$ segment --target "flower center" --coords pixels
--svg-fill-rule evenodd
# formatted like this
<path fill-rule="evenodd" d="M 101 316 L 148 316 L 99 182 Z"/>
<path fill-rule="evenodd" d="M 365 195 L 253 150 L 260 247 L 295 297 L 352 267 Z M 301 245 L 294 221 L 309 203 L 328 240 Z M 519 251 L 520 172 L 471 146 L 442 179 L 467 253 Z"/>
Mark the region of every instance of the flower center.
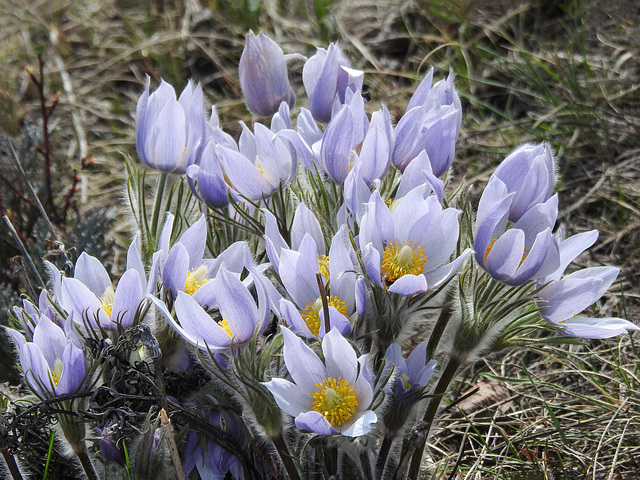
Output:
<path fill-rule="evenodd" d="M 100 299 L 101 305 L 103 309 L 107 314 L 110 318 L 111 316 L 115 294 L 115 292 L 112 286 L 108 286 L 102 295 Z"/>
<path fill-rule="evenodd" d="M 329 269 L 329 258 L 328 256 L 323 254 L 319 254 L 318 257 L 319 268 L 320 272 L 325 280 L 325 282 L 328 282 L 330 278 Z"/>
<path fill-rule="evenodd" d="M 322 414 L 329 422 L 333 426 L 339 426 L 350 420 L 355 412 L 358 405 L 358 399 L 356 391 L 354 387 L 350 385 L 348 381 L 340 378 L 336 379 L 330 377 L 320 382 L 315 384 L 316 390 L 311 393 L 313 399 L 312 408 L 313 410 Z"/>
<path fill-rule="evenodd" d="M 415 242 L 408 242 L 402 245 L 397 242 L 391 242 L 385 249 L 383 253 L 382 264 L 382 272 L 387 281 L 392 283 L 401 277 L 408 274 L 419 275 L 424 271 L 424 265 L 428 262 L 422 245 L 415 246 Z"/>
<path fill-rule="evenodd" d="M 187 281 L 186 279 L 184 290 L 186 294 L 192 295 L 205 283 L 210 280 L 206 277 L 207 269 L 207 265 L 202 265 L 194 270 L 190 270 L 187 275 Z"/>
<path fill-rule="evenodd" d="M 317 337 L 319 333 L 321 324 L 320 312 L 323 308 L 323 303 L 320 295 L 315 301 L 308 303 L 302 312 L 301 315 L 310 331 L 313 335 Z M 337 311 L 346 316 L 347 314 L 347 305 L 339 297 L 331 295 L 327 299 L 328 306 L 334 307 Z"/>
<path fill-rule="evenodd" d="M 60 380 L 62 373 L 63 368 L 63 364 L 62 360 L 57 358 L 54 363 L 54 367 L 51 371 L 51 373 L 54 385 L 57 386 Z"/>
<path fill-rule="evenodd" d="M 228 324 L 228 321 L 225 319 L 224 319 L 218 323 L 218 324 L 229 336 L 233 338 L 233 334 Z"/>

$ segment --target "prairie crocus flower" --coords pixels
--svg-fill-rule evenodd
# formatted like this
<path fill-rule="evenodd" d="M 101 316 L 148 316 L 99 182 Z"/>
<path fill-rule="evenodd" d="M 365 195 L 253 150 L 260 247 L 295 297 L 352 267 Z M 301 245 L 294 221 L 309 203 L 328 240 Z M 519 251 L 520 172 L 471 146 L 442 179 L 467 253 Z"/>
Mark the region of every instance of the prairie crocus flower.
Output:
<path fill-rule="evenodd" d="M 409 163 L 424 150 L 428 154 L 432 167 L 433 174 L 438 178 L 447 172 L 452 163 L 455 151 L 455 145 L 461 126 L 462 114 L 460 100 L 453 86 L 453 73 L 449 74 L 447 80 L 438 82 L 431 88 L 433 73 L 431 70 L 416 91 L 405 114 L 398 123 L 395 130 L 395 141 L 392 157 L 393 165 L 403 172 Z"/>
<path fill-rule="evenodd" d="M 237 150 L 237 145 L 233 138 L 220 128 L 217 112 L 214 105 L 207 128 L 207 138 L 195 163 L 189 166 L 186 171 L 189 181 L 189 186 L 194 194 L 212 208 L 223 208 L 229 204 L 229 193 L 235 193 L 229 184 L 222 167 L 222 163 L 216 152 L 216 146 L 220 145 Z"/>
<path fill-rule="evenodd" d="M 163 171 L 183 174 L 190 164 L 194 163 L 205 137 L 204 99 L 201 87 L 190 82 L 177 100 L 175 92 L 172 86 L 163 81 L 155 92 L 149 93 L 150 80 L 147 76 L 145 90 L 137 103 L 136 122 L 136 147 L 141 160 L 149 167 Z"/>
<path fill-rule="evenodd" d="M 165 316 L 173 328 L 189 343 L 203 350 L 218 353 L 226 352 L 231 346 L 249 342 L 255 333 L 261 333 L 267 326 L 270 313 L 266 292 L 262 279 L 256 279 L 255 283 L 258 300 L 258 306 L 248 289 L 235 274 L 222 269 L 211 282 L 215 297 L 209 309 L 217 311 L 217 319 L 213 318 L 192 296 L 182 291 L 178 292 L 174 305 L 177 321 L 173 317 L 164 304 L 156 299 L 151 299 Z"/>
<path fill-rule="evenodd" d="M 292 329 L 304 336 L 312 338 L 322 338 L 325 333 L 324 299 L 327 302 L 330 326 L 335 327 L 344 335 L 352 331 L 348 318 L 355 312 L 356 287 L 357 277 L 346 244 L 346 227 L 343 227 L 333 238 L 328 256 L 318 255 L 315 241 L 307 234 L 302 240 L 298 251 L 290 250 L 282 250 L 280 260 L 280 277 L 284 286 L 294 303 L 282 299 L 280 306 L 282 316 Z M 323 299 L 318 283 L 318 274 L 321 275 L 326 297 Z"/>
<path fill-rule="evenodd" d="M 88 327 L 106 330 L 115 330 L 119 327 L 126 328 L 132 325 L 138 316 L 146 294 L 140 271 L 128 263 L 128 268 L 119 280 L 115 291 L 112 285 L 110 277 L 103 265 L 98 259 L 83 252 L 78 259 L 75 267 L 74 278 L 63 277 L 61 285 L 61 304 L 69 313 L 73 313 L 75 320 L 80 323 L 87 322 Z"/>
<path fill-rule="evenodd" d="M 395 382 L 392 386 L 391 400 L 384 417 L 385 424 L 389 430 L 388 436 L 394 437 L 402 428 L 411 412 L 411 407 L 423 398 L 425 387 L 431 379 L 437 362 L 433 360 L 426 361 L 426 343 L 422 342 L 412 351 L 406 359 L 403 357 L 400 345 L 393 342 L 387 349 L 385 355 L 386 362 L 385 371 L 392 364 L 396 373 Z"/>
<path fill-rule="evenodd" d="M 222 163 L 225 174 L 234 189 L 239 193 L 254 201 L 270 196 L 282 185 L 290 183 L 295 174 L 297 164 L 296 157 L 292 155 L 289 146 L 264 125 L 258 123 L 254 124 L 255 134 L 252 134 L 245 126 L 240 140 L 240 152 L 223 146 L 217 146 L 216 152 Z"/>
<path fill-rule="evenodd" d="M 286 243 L 279 230 L 276 217 L 272 213 L 266 209 L 263 210 L 265 218 L 265 233 L 264 237 L 265 245 L 265 249 L 271 264 L 277 274 L 279 274 L 280 256 L 283 249 L 299 250 L 299 248 L 305 235 L 310 235 L 315 243 L 318 255 L 324 255 L 325 251 L 324 238 L 320 224 L 318 220 L 311 210 L 301 202 L 296 209 L 290 231 L 291 244 L 290 246 Z"/>
<path fill-rule="evenodd" d="M 332 329 L 322 340 L 323 360 L 298 337 L 288 329 L 283 328 L 284 346 L 283 352 L 285 364 L 292 381 L 276 378 L 263 384 L 271 393 L 279 407 L 286 413 L 294 417 L 296 427 L 324 435 L 339 434 L 351 437 L 356 437 L 368 434 L 377 420 L 377 416 L 370 408 L 372 400 L 372 385 L 363 373 L 366 369 L 366 356 L 357 357 L 353 348 L 337 329 Z"/>
<path fill-rule="evenodd" d="M 436 197 L 431 195 L 425 199 L 423 187 L 419 186 L 397 201 L 391 209 L 385 204 L 377 191 L 372 194 L 365 213 L 360 223 L 359 241 L 363 260 L 368 276 L 376 285 L 386 288 L 391 292 L 406 296 L 422 292 L 440 285 L 452 276 L 471 252 L 467 250 L 452 262 L 447 263 L 456 248 L 459 234 L 458 210 L 451 208 L 443 209 Z"/>
<path fill-rule="evenodd" d="M 408 391 L 423 388 L 431 379 L 434 369 L 437 364 L 435 360 L 426 361 L 426 342 L 421 342 L 409 355 L 405 360 L 402 354 L 400 345 L 396 343 L 391 344 L 387 349 L 385 354 L 385 358 L 394 365 L 397 376 L 395 389 L 396 395 L 400 395 Z"/>
<path fill-rule="evenodd" d="M 22 303 L 22 307 L 14 306 L 11 311 L 12 315 L 18 323 L 28 340 L 31 341 L 34 329 L 39 322 L 41 316 L 45 316 L 61 327 L 64 325 L 64 320 L 52 304 L 49 298 L 49 294 L 47 290 L 43 289 L 39 296 L 39 300 L 37 308 L 29 299 L 23 299 Z"/>
<path fill-rule="evenodd" d="M 192 430 L 187 435 L 185 451 L 186 455 L 183 471 L 186 477 L 195 467 L 201 478 L 223 480 L 228 473 L 235 479 L 241 480 L 245 478 L 241 462 L 238 456 L 224 448 L 215 441 L 203 435 L 199 436 L 196 431 Z M 238 419 L 235 415 L 214 409 L 210 409 L 205 412 L 205 423 L 202 428 L 212 425 L 207 433 L 221 439 L 223 444 L 227 445 L 231 444 L 236 449 L 242 449 L 247 443 Z"/>
<path fill-rule="evenodd" d="M 359 153 L 356 157 L 354 164 L 358 163 L 361 164 L 360 174 L 367 185 L 372 185 L 375 180 L 382 179 L 387 172 L 390 164 L 390 156 L 394 143 L 394 134 L 391 124 L 389 111 L 385 106 L 381 109 L 373 113 L 370 124 Z"/>
<path fill-rule="evenodd" d="M 291 108 L 295 103 L 295 95 L 289 83 L 285 56 L 281 48 L 271 39 L 260 32 L 257 37 L 252 31 L 247 36 L 246 43 L 239 62 L 239 75 L 241 88 L 248 108 L 253 114 L 261 116 L 269 116 L 277 112 L 280 105 L 284 100 Z"/>
<path fill-rule="evenodd" d="M 41 316 L 39 322 L 34 329 L 32 341 L 27 341 L 22 334 L 12 329 L 8 329 L 14 340 L 19 350 L 19 360 L 28 385 L 37 393 L 43 396 L 60 396 L 76 392 L 81 386 L 85 376 L 86 364 L 83 351 L 74 342 L 72 338 L 46 316 Z"/>
<path fill-rule="evenodd" d="M 555 185 L 555 168 L 554 159 L 550 147 L 546 142 L 536 145 L 526 144 L 516 149 L 503 160 L 491 177 L 499 178 L 505 185 L 508 192 L 514 194 L 509 211 L 509 221 L 516 222 L 528 209 L 537 204 L 546 202 L 554 193 Z"/>
<path fill-rule="evenodd" d="M 536 205 L 527 210 L 514 225 L 508 226 L 509 212 L 515 193 L 509 193 L 505 184 L 499 178 L 493 178 L 486 187 L 479 202 L 476 223 L 475 248 L 475 257 L 478 264 L 488 272 L 492 277 L 509 285 L 519 285 L 529 280 L 542 277 L 556 270 L 559 265 L 559 253 L 554 250 L 550 255 L 549 251 L 558 248 L 556 242 L 552 241 L 551 231 L 555 224 L 558 212 L 558 199 L 556 194 L 543 203 Z"/>
<path fill-rule="evenodd" d="M 350 63 L 337 45 L 331 43 L 327 49 L 318 48 L 316 54 L 307 60 L 303 68 L 303 81 L 309 101 L 310 110 L 313 116 L 318 122 L 327 123 L 331 120 L 335 99 L 340 104 L 345 104 L 347 90 L 361 91 L 363 83 L 363 72 L 352 69 Z"/>
<path fill-rule="evenodd" d="M 608 338 L 640 329 L 638 326 L 624 319 L 612 317 L 604 318 L 596 318 L 579 316 L 581 312 L 601 298 L 618 276 L 619 269 L 605 266 L 588 268 L 577 271 L 545 286 L 538 294 L 541 300 L 538 304 L 543 308 L 541 312 L 542 316 L 551 323 L 562 328 L 561 332 L 571 336 L 593 339 L 599 339 Z"/>

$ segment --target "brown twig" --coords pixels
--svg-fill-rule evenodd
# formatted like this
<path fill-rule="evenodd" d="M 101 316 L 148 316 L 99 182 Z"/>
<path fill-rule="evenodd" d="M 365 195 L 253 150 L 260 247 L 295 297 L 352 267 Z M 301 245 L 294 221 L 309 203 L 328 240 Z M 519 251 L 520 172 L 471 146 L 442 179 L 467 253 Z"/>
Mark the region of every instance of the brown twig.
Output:
<path fill-rule="evenodd" d="M 44 177 L 45 203 L 50 212 L 53 221 L 59 224 L 61 220 L 56 209 L 53 197 L 52 174 L 52 164 L 50 138 L 49 126 L 48 121 L 59 100 L 60 96 L 59 92 L 55 95 L 50 105 L 47 105 L 47 101 L 44 89 L 44 70 L 42 56 L 38 54 L 39 78 L 28 68 L 25 68 L 31 80 L 36 87 L 39 93 L 42 122 L 43 145 L 37 147 L 44 159 Z"/>

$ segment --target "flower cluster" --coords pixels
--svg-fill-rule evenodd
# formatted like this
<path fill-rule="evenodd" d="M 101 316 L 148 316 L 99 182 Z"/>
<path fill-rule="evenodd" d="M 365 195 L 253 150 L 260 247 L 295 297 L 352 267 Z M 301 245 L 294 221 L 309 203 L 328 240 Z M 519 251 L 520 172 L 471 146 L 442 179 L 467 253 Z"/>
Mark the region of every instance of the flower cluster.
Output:
<path fill-rule="evenodd" d="M 222 129 L 215 106 L 206 120 L 203 89 L 191 81 L 180 96 L 164 81 L 151 93 L 149 77 L 136 109 L 136 147 L 144 165 L 160 171 L 152 222 L 145 217 L 144 199 L 132 199 L 136 231 L 126 256 L 126 268 L 115 284 L 100 261 L 82 252 L 70 277 L 49 262 L 50 289 L 41 293 L 37 307 L 28 301 L 13 310 L 16 328 L 11 330 L 27 385 L 42 399 L 78 395 L 77 410 L 88 406 L 80 400 L 93 392 L 92 409 L 98 408 L 101 391 L 112 399 L 95 430 L 106 457 L 123 468 L 126 448 L 135 448 L 136 478 L 152 478 L 143 465 L 161 465 L 168 457 L 180 474 L 193 478 L 241 478 L 314 476 L 309 466 L 328 458 L 329 475 L 342 475 L 340 468 L 357 468 L 376 479 L 399 466 L 411 427 L 429 430 L 441 400 L 456 372 L 477 355 L 551 336 L 605 338 L 640 329 L 621 318 L 596 318 L 580 314 L 602 297 L 619 272 L 614 266 L 574 270 L 569 264 L 597 240 L 597 230 L 565 238 L 555 228 L 559 211 L 554 158 L 549 144 L 522 145 L 509 154 L 489 179 L 474 213 L 450 174 L 463 111 L 452 74 L 434 83 L 435 70 L 430 70 L 395 123 L 387 106 L 372 107 L 362 94 L 364 72 L 354 69 L 339 46 L 332 44 L 305 60 L 302 76 L 308 107 L 296 107 L 283 50 L 265 35 L 249 33 L 239 66 L 240 83 L 249 112 L 271 120 L 244 125 L 237 141 Z M 156 386 L 134 394 L 119 388 L 127 370 L 142 362 L 147 369 L 135 371 Z M 130 441 L 131 428 L 113 410 L 138 413 L 142 408 L 146 417 L 140 440 Z M 415 479 L 423 448 L 417 448 L 407 474 Z M 85 438 L 68 428 L 65 434 L 74 448 Z M 193 388 L 182 389 L 169 379 L 181 378 Z M 169 200 L 165 182 L 174 181 Z"/>

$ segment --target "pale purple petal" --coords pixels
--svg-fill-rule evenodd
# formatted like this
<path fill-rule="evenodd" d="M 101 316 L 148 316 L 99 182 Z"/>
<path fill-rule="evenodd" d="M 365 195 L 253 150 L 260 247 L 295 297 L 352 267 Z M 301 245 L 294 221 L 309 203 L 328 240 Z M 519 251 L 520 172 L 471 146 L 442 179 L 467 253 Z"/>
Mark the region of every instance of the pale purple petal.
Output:
<path fill-rule="evenodd" d="M 340 433 L 334 428 L 333 428 L 326 418 L 320 413 L 312 410 L 298 415 L 295 419 L 295 426 L 300 429 L 310 431 L 322 435 L 332 435 Z"/>
<path fill-rule="evenodd" d="M 300 389 L 308 394 L 315 390 L 316 383 L 320 382 L 327 378 L 327 370 L 318 355 L 306 345 L 301 339 L 288 329 L 281 328 L 284 340 L 283 354 L 287 369 L 293 380 Z"/>
<path fill-rule="evenodd" d="M 270 391 L 281 410 L 294 417 L 310 409 L 312 400 L 309 392 L 304 390 L 297 385 L 287 380 L 275 378 L 268 382 L 262 384 Z"/>

